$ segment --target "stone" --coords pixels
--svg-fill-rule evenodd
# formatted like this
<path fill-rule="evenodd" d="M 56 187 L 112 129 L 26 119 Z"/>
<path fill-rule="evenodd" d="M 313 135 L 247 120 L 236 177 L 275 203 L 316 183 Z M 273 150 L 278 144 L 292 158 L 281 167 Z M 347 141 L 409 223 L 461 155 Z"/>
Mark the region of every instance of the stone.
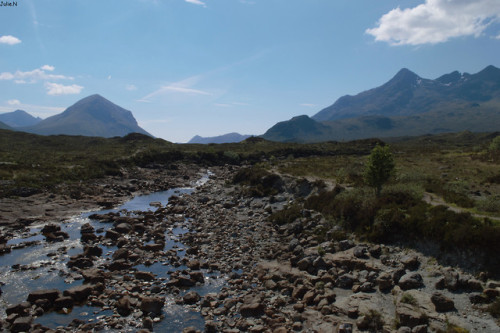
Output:
<path fill-rule="evenodd" d="M 337 332 L 340 333 L 352 333 L 353 331 L 353 325 L 350 323 L 343 323 L 339 325 Z"/>
<path fill-rule="evenodd" d="M 392 278 L 392 277 L 389 273 L 385 272 L 381 274 L 380 274 L 376 280 L 376 282 L 380 291 L 384 292 L 388 291 L 392 289 L 394 285 Z"/>
<path fill-rule="evenodd" d="M 56 289 L 51 289 L 49 290 L 42 290 L 34 291 L 29 294 L 27 299 L 30 303 L 34 304 L 35 301 L 41 299 L 46 299 L 52 302 L 56 301 L 54 300 L 60 297 L 60 291 Z"/>
<path fill-rule="evenodd" d="M 363 246 L 359 245 L 355 247 L 354 247 L 353 251 L 353 255 L 357 258 L 365 259 L 368 258 L 367 253 L 368 255 L 368 251 L 366 247 L 367 246 Z"/>
<path fill-rule="evenodd" d="M 201 299 L 200 295 L 196 292 L 194 291 L 190 291 L 183 296 L 183 300 L 185 304 L 193 304 L 197 303 Z"/>
<path fill-rule="evenodd" d="M 64 297 L 59 297 L 59 298 L 55 300 L 53 305 L 55 310 L 59 311 L 60 310 L 64 308 L 68 308 L 66 309 L 72 308 L 74 304 L 74 301 L 71 297 L 67 296 L 62 296 Z"/>
<path fill-rule="evenodd" d="M 416 289 L 424 287 L 423 279 L 421 275 L 419 273 L 411 272 L 402 276 L 398 283 L 398 284 L 403 290 Z"/>
<path fill-rule="evenodd" d="M 455 308 L 453 300 L 447 297 L 441 293 L 440 292 L 436 292 L 431 296 L 431 300 L 434 305 L 437 312 L 444 312 L 453 311 Z"/>
<path fill-rule="evenodd" d="M 413 327 L 414 328 L 410 331 L 413 333 L 427 333 L 428 331 L 427 327 L 429 327 L 426 325 L 420 325 Z"/>
<path fill-rule="evenodd" d="M 80 286 L 76 286 L 68 289 L 64 291 L 63 295 L 65 296 L 69 296 L 70 297 L 77 302 L 81 302 L 87 299 L 91 294 L 93 290 L 92 286 L 88 285 L 82 285 Z"/>
<path fill-rule="evenodd" d="M 294 288 L 291 295 L 293 299 L 298 300 L 303 298 L 305 294 L 309 291 L 309 289 L 303 285 L 299 285 Z"/>
<path fill-rule="evenodd" d="M 191 269 L 192 270 L 198 270 L 200 269 L 200 265 L 201 265 L 199 260 L 191 260 L 187 263 L 187 267 Z"/>
<path fill-rule="evenodd" d="M 115 305 L 117 312 L 122 316 L 129 316 L 132 311 L 131 303 L 130 301 L 130 297 L 127 295 L 125 295 L 116 302 Z"/>
<path fill-rule="evenodd" d="M 11 329 L 10 327 L 11 332 L 27 332 L 31 330 L 31 326 L 33 321 L 33 318 L 29 316 L 25 316 L 27 317 L 20 317 L 16 318 L 12 324 Z"/>
<path fill-rule="evenodd" d="M 427 316 L 422 313 L 415 310 L 409 305 L 404 303 L 400 303 L 396 309 L 396 317 L 399 321 L 402 326 L 406 326 L 412 328 L 419 325 L 426 325 L 428 320 Z"/>
<path fill-rule="evenodd" d="M 243 304 L 240 307 L 240 314 L 244 317 L 259 317 L 263 315 L 264 315 L 264 313 L 265 307 L 263 303 L 256 301 L 255 302 Z"/>
<path fill-rule="evenodd" d="M 201 271 L 197 271 L 195 272 L 191 272 L 189 273 L 191 280 L 193 280 L 200 283 L 204 284 L 204 276 L 202 272 Z"/>
<path fill-rule="evenodd" d="M 353 275 L 349 274 L 346 274 L 342 275 L 337 279 L 336 284 L 339 288 L 348 289 L 352 288 L 353 285 L 356 280 L 356 279 Z"/>
<path fill-rule="evenodd" d="M 412 271 L 414 271 L 418 269 L 420 265 L 420 262 L 418 256 L 414 255 L 406 255 L 402 257 L 400 262 L 402 263 L 405 269 Z"/>
<path fill-rule="evenodd" d="M 155 279 L 155 275 L 152 273 L 150 272 L 138 271 L 134 273 L 135 278 L 139 280 L 146 281 L 154 281 Z"/>
<path fill-rule="evenodd" d="M 20 315 L 22 316 L 28 313 L 28 311 L 31 307 L 31 303 L 29 302 L 22 302 L 22 303 L 12 306 L 7 307 L 5 310 L 7 316 L 14 314 Z"/>
<path fill-rule="evenodd" d="M 83 270 L 82 269 L 81 273 L 84 279 L 84 282 L 87 283 L 95 284 L 100 282 L 104 283 L 106 279 L 106 275 L 105 272 L 99 269 L 95 268 L 91 268 Z"/>
<path fill-rule="evenodd" d="M 153 297 L 142 297 L 141 302 L 140 309 L 144 312 L 146 312 L 160 315 L 162 310 L 165 301 L 163 298 Z"/>

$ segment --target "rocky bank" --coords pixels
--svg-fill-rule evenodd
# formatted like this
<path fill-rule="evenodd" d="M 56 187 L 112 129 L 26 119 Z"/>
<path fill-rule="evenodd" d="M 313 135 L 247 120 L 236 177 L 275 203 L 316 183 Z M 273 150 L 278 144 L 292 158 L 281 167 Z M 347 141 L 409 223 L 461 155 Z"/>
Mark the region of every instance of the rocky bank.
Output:
<path fill-rule="evenodd" d="M 310 231 L 327 224 L 324 218 L 314 211 L 303 210 L 300 217 L 291 223 L 280 226 L 270 223 L 270 214 L 318 190 L 313 183 L 282 176 L 276 178 L 278 193 L 271 197 L 253 197 L 241 186 L 231 183 L 236 167 L 211 168 L 211 179 L 192 194 L 171 197 L 167 205 L 152 203 L 159 208 L 155 212 L 113 213 L 91 216 L 109 227 L 101 233 L 89 224 L 84 224 L 79 231 L 84 250 L 68 260 L 66 274 L 83 281 L 82 285 L 62 290 L 43 290 L 30 293 L 25 301 L 8 307 L 1 324 L 5 330 L 16 331 L 56 332 L 36 323 L 36 317 L 52 311 L 66 311 L 77 304 L 87 304 L 113 312 L 90 322 L 73 321 L 68 327 L 60 327 L 57 331 L 109 330 L 151 332 L 165 319 L 164 311 L 174 305 L 200 312 L 204 319 L 204 327 L 183 327 L 182 332 L 348 332 L 464 332 L 499 332 L 498 322 L 484 309 L 500 295 L 500 282 L 488 279 L 487 274 L 470 275 L 457 268 L 441 266 L 436 260 L 413 250 L 376 244 L 364 244 L 351 239 L 319 243 Z M 192 181 L 199 169 L 187 168 L 174 174 L 158 170 L 144 170 L 144 176 L 111 180 L 108 184 L 95 185 L 96 194 L 81 200 L 46 196 L 20 199 L 50 204 L 31 219 L 42 218 L 47 224 L 44 231 L 45 241 L 64 240 L 57 223 L 67 213 L 105 203 L 113 204 L 137 193 L 177 187 Z M 4 205 L 2 201 L 2 239 L 14 237 L 18 229 L 30 223 L 24 222 L 27 206 L 20 204 Z M 189 231 L 178 236 L 186 248 L 166 248 L 167 238 L 172 227 L 187 227 Z M 222 287 L 203 294 L 196 291 L 198 287 L 209 283 L 214 275 L 224 280 Z M 175 267 L 164 277 L 149 271 L 148 267 L 157 264 Z M 106 256 L 102 252 L 102 244 L 115 249 Z M 135 268 L 139 263 L 144 265 L 143 270 Z"/>

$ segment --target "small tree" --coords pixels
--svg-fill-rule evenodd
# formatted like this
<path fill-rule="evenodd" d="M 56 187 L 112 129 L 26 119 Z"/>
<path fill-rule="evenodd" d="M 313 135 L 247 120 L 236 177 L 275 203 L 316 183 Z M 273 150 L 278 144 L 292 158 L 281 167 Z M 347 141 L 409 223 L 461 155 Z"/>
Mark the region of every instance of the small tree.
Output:
<path fill-rule="evenodd" d="M 393 157 L 390 151 L 389 146 L 381 146 L 377 144 L 375 148 L 372 150 L 367 163 L 364 175 L 365 182 L 376 190 L 376 195 L 380 196 L 382 185 L 386 183 L 391 176 L 394 170 L 395 166 L 394 162 Z"/>

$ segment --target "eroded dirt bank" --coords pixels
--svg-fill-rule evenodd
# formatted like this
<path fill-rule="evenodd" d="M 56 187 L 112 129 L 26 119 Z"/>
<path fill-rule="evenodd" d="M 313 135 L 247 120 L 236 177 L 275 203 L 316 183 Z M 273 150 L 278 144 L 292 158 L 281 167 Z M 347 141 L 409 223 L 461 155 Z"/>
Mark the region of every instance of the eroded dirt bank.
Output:
<path fill-rule="evenodd" d="M 289 224 L 277 226 L 268 221 L 270 214 L 299 198 L 315 192 L 314 184 L 289 178 L 276 179 L 279 194 L 271 197 L 254 197 L 246 195 L 246 191 L 230 182 L 235 172 L 232 167 L 210 169 L 213 174 L 208 182 L 189 195 L 172 197 L 166 206 L 160 206 L 154 213 L 142 212 L 126 218 L 111 214 L 94 217 L 111 226 L 104 234 L 86 225 L 80 227 L 83 252 L 71 257 L 64 272 L 83 281 L 82 285 L 61 290 L 43 290 L 30 294 L 24 303 L 10 305 L 2 326 L 13 331 L 51 331 L 36 323 L 36 317 L 55 310 L 55 303 L 63 309 L 82 303 L 112 311 L 96 321 L 88 322 L 75 321 L 59 331 L 81 331 L 109 329 L 119 331 L 158 331 L 168 308 L 178 305 L 201 313 L 204 320 L 203 327 L 182 327 L 184 332 L 342 332 L 368 331 L 405 332 L 435 332 L 461 328 L 474 332 L 498 332 L 499 324 L 484 310 L 499 294 L 500 282 L 488 280 L 487 275 L 472 276 L 455 268 L 440 266 L 438 262 L 415 251 L 376 244 L 363 244 L 350 239 L 318 244 L 311 232 L 327 222 L 314 211 L 302 211 L 302 217 Z M 26 218 L 43 219 L 51 225 L 80 209 L 91 209 L 101 204 L 122 201 L 134 194 L 188 185 L 201 170 L 185 168 L 174 173 L 157 170 L 144 170 L 144 174 L 124 179 L 115 179 L 104 185 L 95 184 L 96 195 L 81 199 L 40 196 L 2 202 L 2 224 L 18 227 Z M 181 226 L 190 230 L 178 236 L 187 249 L 165 248 L 169 228 Z M 203 294 L 197 288 L 210 283 L 212 272 L 224 277 L 222 288 Z M 168 273 L 168 277 L 147 269 L 157 263 L 179 268 Z M 106 258 L 98 248 L 104 244 L 117 247 Z M 140 269 L 135 268 L 138 262 L 149 264 Z"/>

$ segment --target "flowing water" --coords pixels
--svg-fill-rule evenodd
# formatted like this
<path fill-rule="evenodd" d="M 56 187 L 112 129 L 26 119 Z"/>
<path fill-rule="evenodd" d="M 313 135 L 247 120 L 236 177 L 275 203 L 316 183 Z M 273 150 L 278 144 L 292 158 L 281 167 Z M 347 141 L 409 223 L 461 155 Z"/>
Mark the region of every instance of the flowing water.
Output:
<path fill-rule="evenodd" d="M 69 235 L 69 239 L 62 242 L 50 243 L 44 241 L 45 237 L 40 233 L 44 225 L 32 226 L 29 231 L 17 238 L 9 240 L 8 245 L 14 246 L 11 252 L 0 257 L 0 281 L 3 293 L 0 297 L 0 317 L 5 317 L 5 307 L 25 301 L 31 291 L 54 288 L 62 291 L 74 286 L 82 284 L 81 277 L 67 268 L 66 264 L 71 256 L 81 253 L 83 249 L 80 239 L 80 228 L 84 223 L 89 223 L 99 232 L 103 232 L 110 226 L 88 218 L 94 213 L 103 214 L 111 212 L 155 211 L 155 207 L 150 206 L 150 202 L 160 202 L 164 207 L 172 195 L 188 195 L 196 190 L 192 188 L 177 188 L 136 197 L 114 209 L 86 212 L 72 218 L 62 224 L 60 229 Z M 167 296 L 163 313 L 164 319 L 160 322 L 155 324 L 155 331 L 181 332 L 184 327 L 193 326 L 202 330 L 204 326 L 203 316 L 190 308 L 175 304 L 174 296 Z M 52 329 L 58 326 L 66 326 L 76 318 L 85 322 L 96 322 L 108 316 L 112 316 L 114 311 L 85 305 L 74 307 L 69 314 L 62 314 L 55 312 L 47 313 L 34 321 Z M 204 271 L 205 281 L 204 285 L 191 288 L 202 296 L 211 292 L 217 292 L 225 285 L 225 278 L 218 273 Z M 186 266 L 174 267 L 166 263 L 156 262 L 150 266 L 140 265 L 135 266 L 136 270 L 152 272 L 159 278 L 168 279 L 171 272 L 186 269 Z M 179 256 L 183 257 L 185 247 L 177 238 L 188 231 L 184 226 L 175 226 L 166 232 L 167 240 L 165 251 L 176 247 Z M 110 256 L 117 247 L 103 247 L 103 260 Z M 209 172 L 194 185 L 199 186 L 209 181 Z M 121 331 L 136 331 L 135 327 L 119 329 Z"/>

